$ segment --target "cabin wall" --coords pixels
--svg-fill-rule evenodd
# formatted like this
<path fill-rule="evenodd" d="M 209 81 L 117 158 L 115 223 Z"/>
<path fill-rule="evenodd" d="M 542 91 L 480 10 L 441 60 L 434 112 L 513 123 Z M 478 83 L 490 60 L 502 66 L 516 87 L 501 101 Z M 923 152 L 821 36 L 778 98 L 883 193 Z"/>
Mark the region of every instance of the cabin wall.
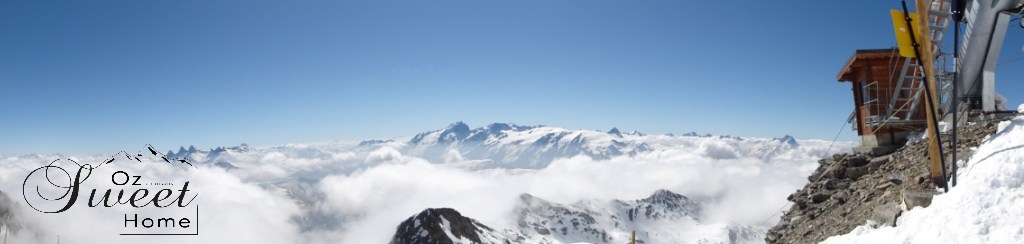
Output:
<path fill-rule="evenodd" d="M 887 152 L 901 145 L 909 134 L 923 126 L 926 112 L 924 108 L 924 102 L 920 102 L 913 116 L 908 121 L 904 113 L 889 114 L 888 106 L 894 94 L 898 92 L 911 92 L 901 91 L 897 87 L 905 59 L 898 54 L 895 50 L 875 49 L 873 50 L 858 50 L 849 60 L 840 72 L 838 80 L 842 82 L 850 82 L 853 95 L 855 126 L 858 133 L 862 139 L 862 145 L 853 149 L 854 151 L 878 154 Z M 900 109 L 904 104 L 896 103 L 894 110 Z M 900 97 L 909 97 L 914 94 L 901 94 Z M 903 106 L 902 109 L 910 109 Z"/>
<path fill-rule="evenodd" d="M 881 127 L 869 125 L 871 116 L 886 117 L 888 111 L 887 106 L 891 100 L 893 93 L 898 92 L 897 85 L 900 71 L 903 65 L 903 58 L 896 58 L 892 59 L 872 59 L 857 63 L 858 65 L 850 68 L 853 75 L 853 82 L 851 82 L 856 112 L 858 136 L 877 135 L 888 136 L 895 133 L 904 134 L 910 129 L 885 126 Z M 915 118 L 923 118 L 925 110 L 922 102 L 915 113 Z M 870 100 L 875 100 L 869 104 L 864 103 Z M 896 104 L 898 109 L 902 104 Z"/>

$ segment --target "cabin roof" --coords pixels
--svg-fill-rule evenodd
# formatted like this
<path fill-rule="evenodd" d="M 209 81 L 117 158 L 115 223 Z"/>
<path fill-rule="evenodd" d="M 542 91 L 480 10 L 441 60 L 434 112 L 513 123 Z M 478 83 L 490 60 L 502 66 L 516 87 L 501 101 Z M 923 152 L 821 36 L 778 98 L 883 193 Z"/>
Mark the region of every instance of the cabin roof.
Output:
<path fill-rule="evenodd" d="M 863 66 L 866 65 L 869 60 L 876 60 L 880 59 L 885 60 L 891 60 L 899 58 L 899 49 L 895 48 L 881 49 L 866 49 L 856 50 L 843 67 L 837 76 L 837 81 L 842 82 L 846 81 L 851 82 L 856 78 L 852 76 L 853 67 Z"/>

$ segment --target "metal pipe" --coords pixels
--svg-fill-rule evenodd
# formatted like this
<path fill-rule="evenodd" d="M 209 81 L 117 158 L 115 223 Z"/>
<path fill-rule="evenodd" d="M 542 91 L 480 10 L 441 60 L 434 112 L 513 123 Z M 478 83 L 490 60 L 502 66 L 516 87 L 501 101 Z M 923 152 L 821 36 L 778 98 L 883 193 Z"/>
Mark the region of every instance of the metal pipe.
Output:
<path fill-rule="evenodd" d="M 952 163 L 951 186 L 955 187 L 957 184 L 958 159 L 957 158 L 958 132 L 957 128 L 958 112 L 959 95 L 958 94 L 958 83 L 956 82 L 958 75 L 958 70 L 954 70 L 953 75 L 953 79 L 951 99 L 952 103 L 951 105 L 952 117 L 951 121 L 953 134 L 951 143 L 952 157 L 953 161 Z M 959 39 L 960 17 L 963 13 L 956 13 L 961 10 L 961 5 L 960 0 L 952 0 L 952 4 L 954 7 L 953 15 L 956 16 L 954 22 L 954 46 L 953 58 L 955 67 L 959 67 Z"/>

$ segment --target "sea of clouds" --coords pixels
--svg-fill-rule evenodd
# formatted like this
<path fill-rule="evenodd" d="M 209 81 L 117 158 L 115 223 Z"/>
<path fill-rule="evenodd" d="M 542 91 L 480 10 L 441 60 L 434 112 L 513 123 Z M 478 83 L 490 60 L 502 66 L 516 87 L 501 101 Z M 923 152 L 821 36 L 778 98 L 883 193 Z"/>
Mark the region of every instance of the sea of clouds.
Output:
<path fill-rule="evenodd" d="M 81 164 L 101 164 L 114 154 L 85 156 L 44 155 L 0 156 L 0 189 L 17 203 L 14 209 L 22 230 L 8 237 L 15 243 L 55 243 L 58 237 L 65 243 L 175 243 L 183 242 L 272 243 L 387 243 L 400 222 L 426 208 L 449 207 L 494 228 L 512 227 L 516 218 L 512 214 L 518 196 L 525 192 L 553 202 L 570 203 L 586 199 L 641 199 L 660 189 L 666 189 L 708 203 L 701 216 L 703 222 L 752 224 L 770 226 L 776 222 L 778 210 L 787 204 L 786 196 L 804 185 L 820 158 L 827 154 L 848 150 L 853 143 L 800 139 L 800 146 L 782 151 L 769 159 L 753 157 L 738 149 L 739 140 L 728 138 L 693 138 L 683 140 L 662 138 L 651 142 L 655 149 L 638 155 L 596 160 L 583 156 L 556 159 L 543 169 L 502 169 L 471 170 L 472 160 L 460 157 L 458 151 L 449 152 L 443 162 L 432 162 L 400 152 L 400 143 L 362 150 L 350 143 L 293 144 L 230 154 L 235 170 L 200 162 L 194 167 L 178 163 L 168 163 L 156 157 L 142 157 L 141 162 L 122 158 L 97 168 L 83 185 L 78 202 L 70 210 L 60 213 L 41 213 L 26 204 L 25 198 L 34 197 L 38 185 L 41 193 L 60 195 L 64 191 L 38 180 L 25 182 L 29 173 L 58 159 L 71 159 Z M 141 176 L 141 182 L 175 182 L 169 188 L 177 190 L 185 180 L 196 199 L 186 208 L 88 207 L 89 191 L 95 186 L 102 191 L 111 186 L 111 176 L 118 170 Z M 184 216 L 193 212 L 192 208 L 199 208 L 198 236 L 122 236 L 118 233 L 153 231 L 124 227 L 124 214 L 137 214 L 141 217 Z M 295 200 L 274 184 L 295 179 L 308 179 L 323 197 L 310 204 Z M 312 209 L 336 219 L 339 224 L 330 228 L 302 229 L 297 220 Z M 78 167 L 68 160 L 60 160 L 69 172 Z M 124 187 L 129 195 L 135 188 Z"/>

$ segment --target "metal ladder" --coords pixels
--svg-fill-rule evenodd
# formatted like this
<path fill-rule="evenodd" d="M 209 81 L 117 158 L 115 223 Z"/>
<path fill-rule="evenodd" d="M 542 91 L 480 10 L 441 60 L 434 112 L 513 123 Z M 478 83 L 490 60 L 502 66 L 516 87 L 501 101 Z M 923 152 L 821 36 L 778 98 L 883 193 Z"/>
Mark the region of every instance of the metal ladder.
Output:
<path fill-rule="evenodd" d="M 892 117 L 887 119 L 909 120 L 914 119 L 914 115 L 920 104 L 924 86 L 923 78 L 925 77 L 924 70 L 917 62 L 916 58 L 905 58 L 896 87 L 886 108 L 886 114 Z M 942 54 L 941 47 L 945 32 L 952 20 L 951 7 L 950 0 L 933 0 L 930 4 L 928 24 L 932 45 L 931 55 L 937 57 Z M 945 97 L 952 83 L 950 79 L 943 75 L 937 76 L 940 91 L 940 97 Z"/>

